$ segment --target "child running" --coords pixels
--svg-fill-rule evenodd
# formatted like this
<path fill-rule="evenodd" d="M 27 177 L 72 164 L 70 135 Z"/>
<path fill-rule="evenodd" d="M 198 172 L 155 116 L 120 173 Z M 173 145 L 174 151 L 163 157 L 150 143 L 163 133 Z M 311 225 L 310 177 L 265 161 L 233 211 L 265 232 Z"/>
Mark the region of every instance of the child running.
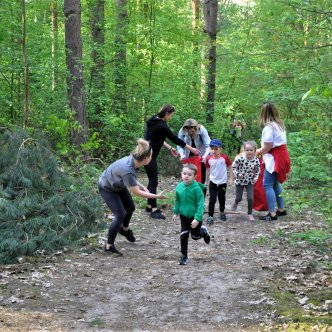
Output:
<path fill-rule="evenodd" d="M 232 210 L 235 211 L 238 205 L 242 200 L 243 191 L 245 187 L 247 192 L 248 210 L 248 220 L 253 221 L 255 220 L 252 213 L 253 206 L 254 190 L 254 185 L 257 181 L 260 174 L 260 164 L 259 160 L 256 156 L 257 145 L 255 141 L 248 141 L 243 144 L 244 153 L 234 160 L 233 165 L 233 170 L 235 181 L 236 196 L 235 201 L 232 206 Z"/>
<path fill-rule="evenodd" d="M 205 189 L 205 185 L 197 182 L 195 178 L 197 171 L 197 167 L 192 164 L 184 164 L 181 174 L 182 182 L 179 183 L 176 188 L 175 204 L 174 205 L 172 221 L 175 222 L 178 214 L 180 214 L 181 228 L 180 240 L 181 244 L 181 255 L 179 265 L 186 265 L 188 258 L 188 247 L 189 231 L 193 240 L 197 240 L 203 237 L 204 241 L 208 244 L 210 241 L 210 236 L 206 227 L 207 226 L 202 226 L 203 215 L 204 211 L 204 197 L 203 190 Z"/>
<path fill-rule="evenodd" d="M 229 182 L 231 183 L 233 180 L 233 176 L 231 170 L 232 162 L 229 157 L 225 154 L 221 154 L 222 148 L 222 142 L 218 139 L 213 139 L 210 143 L 210 148 L 212 155 L 208 156 L 206 161 L 207 175 L 206 177 L 209 181 L 209 201 L 208 216 L 206 222 L 208 225 L 212 225 L 214 221 L 213 217 L 215 205 L 218 197 L 220 212 L 220 218 L 222 221 L 226 221 L 226 216 L 224 212 L 225 208 L 225 204 L 227 184 L 227 169 L 229 170 L 230 176 Z"/>

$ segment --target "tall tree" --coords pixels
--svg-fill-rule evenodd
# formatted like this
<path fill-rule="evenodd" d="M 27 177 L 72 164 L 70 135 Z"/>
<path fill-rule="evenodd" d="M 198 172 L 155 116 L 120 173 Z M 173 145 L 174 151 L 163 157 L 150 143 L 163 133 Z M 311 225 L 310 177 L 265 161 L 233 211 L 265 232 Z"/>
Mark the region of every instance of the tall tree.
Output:
<path fill-rule="evenodd" d="M 199 0 L 192 0 L 192 11 L 193 15 L 192 22 L 192 27 L 193 31 L 192 31 L 194 39 L 193 44 L 193 53 L 194 57 L 193 64 L 193 71 L 197 73 L 198 60 L 197 62 L 198 57 L 197 56 L 199 48 L 197 36 L 198 35 L 199 17 L 199 11 L 200 7 L 199 4 Z M 196 77 L 194 77 L 193 83 L 193 87 L 196 87 L 197 83 Z"/>
<path fill-rule="evenodd" d="M 74 121 L 71 125 L 71 141 L 73 145 L 77 147 L 86 142 L 87 138 L 88 123 L 85 105 L 84 80 L 83 77 L 82 52 L 81 21 L 81 5 L 80 0 L 65 0 L 64 3 L 65 29 L 66 62 L 68 71 L 67 80 L 67 88 L 69 107 L 72 113 Z"/>
<path fill-rule="evenodd" d="M 56 81 L 57 77 L 58 67 L 56 59 L 56 55 L 58 51 L 58 19 L 57 2 L 56 0 L 52 0 L 51 7 L 51 19 L 52 39 L 52 92 L 54 92 L 56 87 Z"/>
<path fill-rule="evenodd" d="M 206 84 L 207 97 L 206 102 L 207 122 L 212 123 L 214 119 L 215 88 L 216 76 L 216 46 L 217 28 L 218 6 L 218 0 L 203 0 L 204 27 L 204 32 L 208 35 L 209 39 L 208 56 L 208 72 Z"/>
<path fill-rule="evenodd" d="M 119 114 L 122 113 L 126 113 L 127 109 L 127 90 L 126 86 L 127 70 L 126 50 L 127 44 L 127 27 L 128 23 L 127 18 L 127 0 L 116 0 L 116 24 L 115 47 L 115 64 L 114 75 L 115 89 L 114 104 L 115 112 Z"/>
<path fill-rule="evenodd" d="M 105 58 L 104 54 L 105 32 L 105 0 L 90 0 L 89 5 L 90 5 L 91 21 L 91 31 L 92 51 L 91 56 L 92 60 L 89 92 L 89 100 L 91 100 L 93 111 L 90 120 L 90 126 L 100 130 L 102 126 L 101 115 L 105 109 Z"/>
<path fill-rule="evenodd" d="M 26 20 L 27 22 L 26 7 L 25 0 L 22 0 L 22 52 L 23 56 L 24 74 L 24 119 L 23 126 L 25 129 L 28 125 L 29 119 L 29 66 L 27 54 L 26 35 Z"/>

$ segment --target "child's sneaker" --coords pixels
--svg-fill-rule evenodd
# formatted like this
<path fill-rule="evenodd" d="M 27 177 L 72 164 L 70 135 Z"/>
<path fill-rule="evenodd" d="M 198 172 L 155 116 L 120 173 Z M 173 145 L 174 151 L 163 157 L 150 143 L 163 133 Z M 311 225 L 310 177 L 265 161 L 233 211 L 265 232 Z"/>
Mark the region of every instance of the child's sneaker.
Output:
<path fill-rule="evenodd" d="M 145 212 L 150 213 L 152 212 L 152 208 L 148 207 L 146 207 L 145 210 Z"/>
<path fill-rule="evenodd" d="M 277 216 L 286 216 L 287 215 L 287 211 L 285 210 L 281 211 L 277 210 L 276 213 Z"/>
<path fill-rule="evenodd" d="M 111 245 L 107 250 L 106 243 L 104 247 L 104 252 L 110 254 L 114 254 L 120 256 L 124 255 L 116 249 L 114 245 Z"/>
<path fill-rule="evenodd" d="M 224 212 L 221 212 L 220 215 L 220 220 L 225 221 L 227 220 L 226 216 Z"/>
<path fill-rule="evenodd" d="M 251 214 L 248 215 L 248 220 L 251 222 L 255 221 L 254 216 Z"/>
<path fill-rule="evenodd" d="M 131 229 L 128 229 L 126 232 L 122 227 L 119 231 L 119 234 L 123 235 L 129 242 L 135 242 L 136 240 L 136 239 Z"/>
<path fill-rule="evenodd" d="M 183 255 L 181 255 L 180 259 L 178 264 L 181 265 L 186 265 L 187 263 L 188 257 Z"/>
<path fill-rule="evenodd" d="M 211 225 L 213 225 L 214 221 L 213 217 L 212 216 L 208 216 L 206 220 L 206 224 Z"/>
<path fill-rule="evenodd" d="M 272 217 L 271 213 L 268 213 L 268 214 L 259 218 L 260 220 L 267 221 L 278 220 L 278 216 L 277 215 L 273 216 Z"/>
<path fill-rule="evenodd" d="M 209 244 L 210 242 L 210 235 L 206 226 L 201 226 L 201 230 L 200 231 L 201 235 L 203 238 L 206 244 Z"/>
<path fill-rule="evenodd" d="M 238 206 L 238 204 L 234 203 L 233 202 L 231 209 L 231 211 L 236 211 Z"/>

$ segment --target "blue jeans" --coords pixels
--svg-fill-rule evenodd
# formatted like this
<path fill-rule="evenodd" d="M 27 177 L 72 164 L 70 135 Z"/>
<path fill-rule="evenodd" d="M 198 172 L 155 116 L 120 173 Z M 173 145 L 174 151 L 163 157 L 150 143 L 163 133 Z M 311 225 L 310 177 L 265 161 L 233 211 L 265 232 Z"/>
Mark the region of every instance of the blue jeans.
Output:
<path fill-rule="evenodd" d="M 276 172 L 270 173 L 265 169 L 264 174 L 263 184 L 265 192 L 269 210 L 271 212 L 275 212 L 278 208 L 283 209 L 284 207 L 284 199 L 280 195 L 282 191 L 282 189 L 281 185 L 278 181 L 277 178 L 277 174 Z"/>

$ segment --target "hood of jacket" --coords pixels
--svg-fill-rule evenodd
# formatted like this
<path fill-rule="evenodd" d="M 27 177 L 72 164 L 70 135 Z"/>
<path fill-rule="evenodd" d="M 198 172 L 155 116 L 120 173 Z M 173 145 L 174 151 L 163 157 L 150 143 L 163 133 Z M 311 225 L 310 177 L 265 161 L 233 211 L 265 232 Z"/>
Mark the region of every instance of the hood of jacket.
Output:
<path fill-rule="evenodd" d="M 160 121 L 164 121 L 163 120 L 159 118 L 155 115 L 154 115 L 148 120 L 147 121 L 147 126 L 148 128 L 155 125 L 156 124 L 162 122 Z"/>

